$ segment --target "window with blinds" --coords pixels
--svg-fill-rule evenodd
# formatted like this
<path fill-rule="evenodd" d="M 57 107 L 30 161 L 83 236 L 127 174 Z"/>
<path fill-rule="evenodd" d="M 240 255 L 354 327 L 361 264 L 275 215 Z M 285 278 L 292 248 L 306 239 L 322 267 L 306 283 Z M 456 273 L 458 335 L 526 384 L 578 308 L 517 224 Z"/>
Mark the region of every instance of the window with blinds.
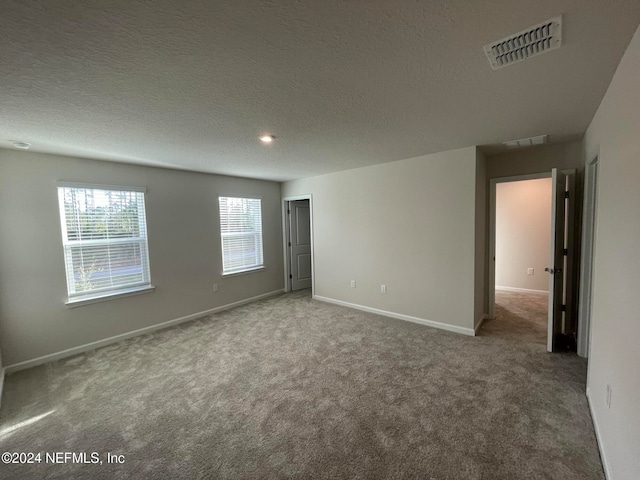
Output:
<path fill-rule="evenodd" d="M 263 257 L 261 199 L 255 198 L 219 197 L 220 224 L 223 266 L 223 274 L 233 274 L 258 269 L 264 267 Z"/>
<path fill-rule="evenodd" d="M 69 303 L 132 292 L 150 287 L 150 276 L 144 196 L 144 190 L 131 187 L 84 186 L 73 184 L 59 184 L 58 189 L 62 236 L 68 289 Z"/>

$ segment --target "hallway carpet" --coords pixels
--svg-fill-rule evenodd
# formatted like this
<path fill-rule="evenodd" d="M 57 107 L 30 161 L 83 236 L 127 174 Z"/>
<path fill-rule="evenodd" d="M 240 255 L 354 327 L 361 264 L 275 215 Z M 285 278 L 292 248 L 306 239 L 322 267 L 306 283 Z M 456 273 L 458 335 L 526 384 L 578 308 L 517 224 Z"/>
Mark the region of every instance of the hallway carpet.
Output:
<path fill-rule="evenodd" d="M 526 344 L 538 344 L 546 347 L 547 340 L 548 300 L 548 293 L 515 292 L 502 290 L 496 290 L 495 295 L 496 303 L 494 315 L 495 319 L 485 321 L 482 328 L 482 335 L 498 336 L 516 342 Z"/>
<path fill-rule="evenodd" d="M 494 479 L 603 479 L 603 474 L 585 394 L 586 361 L 571 354 L 547 354 L 537 338 L 520 337 L 494 319 L 474 338 L 319 302 L 304 291 L 275 297 L 8 376 L 0 416 L 0 452 L 42 452 L 41 463 L 0 465 L 0 478 L 95 479 Z M 45 462 L 45 452 L 85 452 L 88 462 Z M 119 463 L 107 462 L 107 453 L 117 456 Z M 517 312 L 504 313 L 517 323 Z"/>

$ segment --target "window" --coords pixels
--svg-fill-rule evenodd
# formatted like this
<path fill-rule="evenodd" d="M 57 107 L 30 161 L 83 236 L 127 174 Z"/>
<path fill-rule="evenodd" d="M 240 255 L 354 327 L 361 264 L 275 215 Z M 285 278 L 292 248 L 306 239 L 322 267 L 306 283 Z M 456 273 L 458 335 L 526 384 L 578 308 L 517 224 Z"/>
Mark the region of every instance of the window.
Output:
<path fill-rule="evenodd" d="M 262 220 L 261 209 L 261 199 L 254 198 L 219 197 L 220 224 L 223 262 L 223 274 L 233 274 L 263 268 Z"/>
<path fill-rule="evenodd" d="M 58 184 L 58 192 L 69 303 L 78 302 L 138 291 L 151 288 L 144 197 L 144 190 L 130 187 L 92 186 L 72 184 Z"/>

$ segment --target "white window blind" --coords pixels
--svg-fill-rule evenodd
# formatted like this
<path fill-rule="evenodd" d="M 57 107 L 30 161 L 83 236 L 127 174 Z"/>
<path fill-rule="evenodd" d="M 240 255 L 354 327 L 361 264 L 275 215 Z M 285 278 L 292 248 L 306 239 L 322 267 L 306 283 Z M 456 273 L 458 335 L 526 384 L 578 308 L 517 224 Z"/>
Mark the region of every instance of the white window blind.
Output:
<path fill-rule="evenodd" d="M 262 217 L 261 212 L 261 200 L 254 198 L 219 197 L 220 222 L 223 265 L 223 274 L 238 273 L 263 267 Z"/>
<path fill-rule="evenodd" d="M 78 186 L 58 186 L 58 192 L 69 302 L 97 298 L 129 292 L 138 287 L 150 286 L 150 279 L 145 208 L 143 191 L 124 190 L 118 187 Z"/>

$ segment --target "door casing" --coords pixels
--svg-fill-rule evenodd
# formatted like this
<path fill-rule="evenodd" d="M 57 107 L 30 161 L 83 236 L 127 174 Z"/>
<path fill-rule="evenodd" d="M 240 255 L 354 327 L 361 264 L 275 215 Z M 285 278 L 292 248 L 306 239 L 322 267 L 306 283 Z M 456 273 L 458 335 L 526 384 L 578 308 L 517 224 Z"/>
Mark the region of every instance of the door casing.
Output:
<path fill-rule="evenodd" d="M 291 290 L 296 290 L 307 289 L 311 287 L 311 283 L 310 220 L 309 216 L 310 212 L 309 201 L 305 200 L 288 201 L 289 240 L 288 243 L 290 258 L 289 266 L 290 272 Z"/>
<path fill-rule="evenodd" d="M 315 278 L 314 255 L 314 233 L 313 210 L 313 196 L 310 194 L 305 194 L 301 195 L 282 197 L 282 214 L 283 236 L 283 250 L 284 272 L 284 288 L 285 292 L 291 292 L 290 265 L 290 250 L 288 246 L 290 228 L 289 219 L 287 212 L 289 208 L 289 202 L 299 200 L 309 200 L 310 226 L 311 254 L 311 279 L 312 297 L 315 296 Z"/>
<path fill-rule="evenodd" d="M 583 215 L 583 231 L 581 255 L 578 314 L 578 326 L 577 353 L 580 357 L 587 358 L 590 350 L 591 314 L 591 300 L 594 277 L 595 230 L 597 221 L 598 156 L 587 164 L 585 170 L 584 204 Z"/>
<path fill-rule="evenodd" d="M 490 205 L 489 252 L 489 297 L 488 302 L 489 318 L 495 318 L 495 277 L 496 233 L 496 184 L 501 183 L 552 177 L 552 172 L 543 172 L 539 173 L 515 176 L 494 178 L 490 180 Z M 573 304 L 573 298 L 575 294 L 572 289 L 574 270 L 575 252 L 571 251 L 569 256 L 564 258 L 560 266 L 566 281 L 561 282 L 565 293 L 567 308 L 566 315 L 573 315 L 573 311 L 568 307 Z M 575 243 L 573 238 L 575 231 L 573 222 L 575 210 L 575 197 L 569 203 L 569 209 L 566 213 L 568 219 L 566 225 L 568 232 L 563 221 L 563 229 L 558 234 L 562 236 L 568 236 L 567 245 L 572 250 Z M 563 174 L 569 178 L 569 188 L 571 195 L 575 195 L 575 170 L 563 170 Z M 555 331 L 557 327 L 553 320 L 558 315 L 552 313 L 550 306 L 548 315 L 550 338 L 555 338 Z M 550 267 L 558 267 L 557 262 L 552 261 Z M 553 346 L 548 342 L 548 350 L 553 351 Z M 555 212 L 552 212 L 552 217 L 555 217 Z M 552 225 L 552 232 L 556 229 Z M 550 300 L 554 297 L 550 293 Z"/>
<path fill-rule="evenodd" d="M 551 178 L 551 171 L 538 173 L 494 178 L 490 179 L 490 207 L 489 216 L 490 220 L 489 231 L 489 258 L 488 313 L 488 318 L 491 319 L 495 318 L 495 272 L 496 240 L 496 187 L 497 183 L 512 182 L 545 178 Z"/>

